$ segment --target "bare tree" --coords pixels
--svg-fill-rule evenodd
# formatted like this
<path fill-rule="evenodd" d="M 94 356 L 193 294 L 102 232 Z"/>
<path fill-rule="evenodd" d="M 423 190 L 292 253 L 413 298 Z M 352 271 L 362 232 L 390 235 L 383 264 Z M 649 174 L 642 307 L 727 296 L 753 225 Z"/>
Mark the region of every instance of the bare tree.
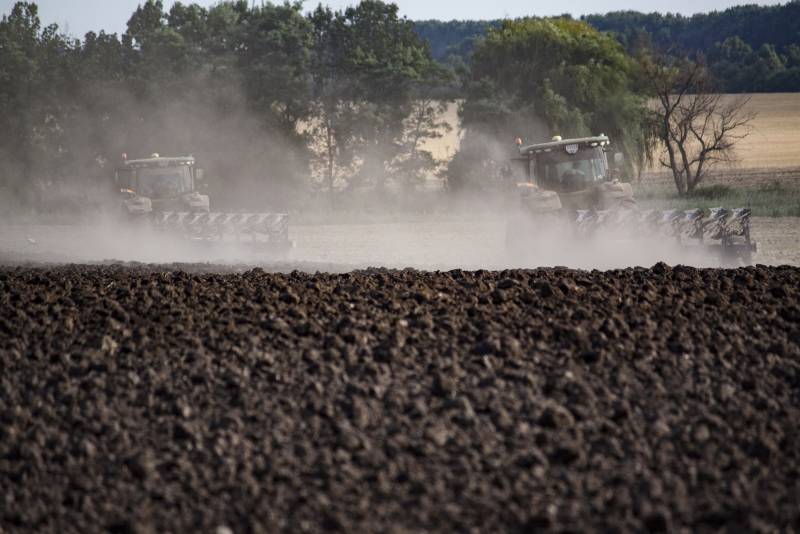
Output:
<path fill-rule="evenodd" d="M 750 97 L 744 96 L 735 97 L 713 92 L 707 71 L 700 62 L 657 60 L 645 58 L 642 62 L 644 72 L 657 100 L 651 123 L 653 130 L 652 134 L 663 146 L 664 152 L 659 159 L 661 166 L 671 169 L 677 190 L 682 195 L 692 193 L 715 164 L 734 162 L 734 145 L 750 133 L 750 124 L 756 114 L 745 109 Z"/>

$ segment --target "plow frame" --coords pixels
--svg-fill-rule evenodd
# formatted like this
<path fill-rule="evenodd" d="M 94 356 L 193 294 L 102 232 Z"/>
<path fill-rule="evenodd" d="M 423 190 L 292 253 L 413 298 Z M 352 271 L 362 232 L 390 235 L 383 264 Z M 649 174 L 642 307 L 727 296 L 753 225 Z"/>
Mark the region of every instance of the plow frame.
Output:
<path fill-rule="evenodd" d="M 609 231 L 625 237 L 644 238 L 655 236 L 674 240 L 681 245 L 701 247 L 718 252 L 723 263 L 736 263 L 751 264 L 753 254 L 757 252 L 757 243 L 752 240 L 750 228 L 751 218 L 751 210 L 747 208 L 730 209 L 720 207 L 707 210 L 698 209 L 686 210 L 648 210 L 626 209 L 602 210 L 577 210 L 573 218 L 578 236 L 589 237 L 600 232 Z"/>
<path fill-rule="evenodd" d="M 190 240 L 222 241 L 226 238 L 231 238 L 238 243 L 251 243 L 257 248 L 280 249 L 293 247 L 289 237 L 289 215 L 284 213 L 242 213 L 166 211 L 154 213 L 151 222 L 154 229 L 180 235 Z"/>

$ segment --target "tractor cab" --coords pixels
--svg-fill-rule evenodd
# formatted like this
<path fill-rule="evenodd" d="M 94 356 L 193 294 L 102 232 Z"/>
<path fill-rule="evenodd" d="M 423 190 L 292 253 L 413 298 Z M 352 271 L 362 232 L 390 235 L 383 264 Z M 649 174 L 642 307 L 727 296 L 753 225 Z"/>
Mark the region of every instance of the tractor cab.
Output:
<path fill-rule="evenodd" d="M 521 165 L 521 182 L 517 185 L 525 192 L 533 188 L 558 194 L 562 207 L 574 209 L 599 209 L 606 208 L 626 200 L 633 201 L 630 185 L 621 183 L 616 178 L 617 172 L 609 166 L 606 151 L 610 143 L 608 137 L 602 134 L 594 137 L 566 139 L 556 136 L 549 142 L 525 145 L 518 138 L 516 153 L 513 159 Z"/>
<path fill-rule="evenodd" d="M 209 197 L 198 192 L 206 186 L 202 181 L 202 170 L 196 168 L 195 160 L 192 156 L 180 157 L 162 157 L 158 154 L 152 154 L 150 158 L 129 160 L 123 156 L 124 162 L 115 175 L 115 184 L 123 195 L 123 202 L 129 213 L 138 213 L 154 211 L 182 210 L 191 211 L 209 211 Z"/>

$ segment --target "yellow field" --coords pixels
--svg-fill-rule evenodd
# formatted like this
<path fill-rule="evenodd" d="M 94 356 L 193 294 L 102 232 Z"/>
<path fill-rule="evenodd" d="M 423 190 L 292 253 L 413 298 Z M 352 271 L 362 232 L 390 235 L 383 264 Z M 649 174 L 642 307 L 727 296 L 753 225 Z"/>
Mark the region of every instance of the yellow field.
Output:
<path fill-rule="evenodd" d="M 747 168 L 787 168 L 800 166 L 800 93 L 782 93 L 778 94 L 752 94 L 746 110 L 756 112 L 757 116 L 752 124 L 753 128 L 749 136 L 740 142 L 736 149 L 740 167 Z"/>
<path fill-rule="evenodd" d="M 443 136 L 437 139 L 423 141 L 423 148 L 431 151 L 435 158 L 442 161 L 449 161 L 458 149 L 461 133 L 459 128 L 458 113 L 458 103 L 450 103 L 447 108 L 442 120 L 451 126 L 450 132 L 442 132 Z"/>
<path fill-rule="evenodd" d="M 777 94 L 752 94 L 745 110 L 757 112 L 757 116 L 752 123 L 752 130 L 749 136 L 738 144 L 736 155 L 738 160 L 736 167 L 745 169 L 784 168 L 800 167 L 800 93 L 781 93 Z M 447 160 L 457 151 L 460 134 L 458 127 L 457 104 L 453 103 L 449 106 L 444 118 L 454 129 L 441 138 L 427 143 L 426 147 L 431 150 L 437 158 Z"/>

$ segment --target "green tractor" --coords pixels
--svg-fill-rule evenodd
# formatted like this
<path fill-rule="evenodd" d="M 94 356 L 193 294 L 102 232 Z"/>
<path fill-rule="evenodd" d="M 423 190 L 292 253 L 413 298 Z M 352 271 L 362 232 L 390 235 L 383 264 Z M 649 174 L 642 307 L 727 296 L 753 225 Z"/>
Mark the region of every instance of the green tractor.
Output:
<path fill-rule="evenodd" d="M 210 211 L 210 197 L 206 193 L 207 185 L 203 179 L 203 170 L 196 167 L 195 157 L 162 157 L 157 153 L 148 158 L 128 160 L 123 154 L 123 164 L 115 173 L 115 184 L 121 195 L 121 208 L 125 219 L 140 221 L 159 231 L 193 240 L 250 242 L 271 250 L 291 247 L 288 232 L 288 215 L 283 213 L 226 213 Z"/>
<path fill-rule="evenodd" d="M 723 264 L 750 264 L 757 247 L 750 235 L 751 210 L 744 208 L 728 209 L 724 208 L 681 210 L 646 210 L 638 208 L 631 185 L 620 180 L 620 170 L 609 164 L 607 155 L 610 148 L 610 139 L 603 134 L 593 137 L 566 139 L 555 137 L 549 142 L 526 145 L 518 138 L 512 159 L 516 165 L 518 182 L 516 186 L 520 199 L 520 209 L 508 223 L 506 243 L 510 251 L 526 250 L 555 223 L 569 229 L 569 236 L 579 240 L 600 237 L 625 240 L 663 238 L 682 247 L 713 252 Z M 616 153 L 613 158 L 616 166 L 623 162 L 622 154 Z"/>

